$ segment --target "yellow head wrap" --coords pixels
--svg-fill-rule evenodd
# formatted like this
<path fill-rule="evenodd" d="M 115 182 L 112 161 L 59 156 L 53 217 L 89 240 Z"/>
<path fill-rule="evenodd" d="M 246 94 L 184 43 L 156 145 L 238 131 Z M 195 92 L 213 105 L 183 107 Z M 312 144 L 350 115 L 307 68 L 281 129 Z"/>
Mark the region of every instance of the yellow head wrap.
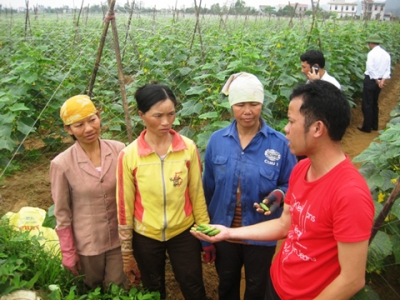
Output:
<path fill-rule="evenodd" d="M 76 122 L 86 118 L 97 113 L 97 111 L 93 103 L 87 95 L 79 95 L 72 97 L 65 101 L 60 110 L 60 116 L 64 123 L 64 125 L 69 125 Z"/>

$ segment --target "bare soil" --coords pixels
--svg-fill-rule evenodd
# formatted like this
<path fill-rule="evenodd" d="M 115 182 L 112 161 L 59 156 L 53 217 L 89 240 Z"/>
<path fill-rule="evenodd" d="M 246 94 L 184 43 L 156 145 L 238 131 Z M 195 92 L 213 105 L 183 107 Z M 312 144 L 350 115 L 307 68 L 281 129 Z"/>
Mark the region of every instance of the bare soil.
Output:
<path fill-rule="evenodd" d="M 56 154 L 48 154 L 43 147 L 41 153 L 36 160 L 23 163 L 21 169 L 10 176 L 0 179 L 0 216 L 9 211 L 18 212 L 21 207 L 28 206 L 39 207 L 46 210 L 53 204 L 50 192 L 50 185 L 48 175 L 49 162 Z M 368 133 L 360 132 L 356 127 L 362 125 L 363 117 L 361 111 L 360 100 L 357 100 L 358 106 L 352 110 L 352 120 L 350 125 L 342 142 L 342 147 L 349 157 L 353 158 L 362 152 L 379 134 L 378 130 Z M 380 112 L 379 130 L 383 130 L 390 119 L 389 114 L 399 101 L 400 93 L 400 64 L 398 64 L 395 69 L 392 79 L 387 81 L 387 84 L 381 93 L 379 102 Z M 381 290 L 376 292 L 387 295 L 384 299 L 397 299 L 400 294 L 399 280 L 398 282 L 399 272 L 388 272 L 388 278 L 384 277 L 384 283 Z M 203 274 L 207 295 L 213 299 L 218 299 L 217 295 L 218 277 L 216 273 L 214 265 L 204 264 Z M 170 299 L 183 299 L 178 284 L 174 278 L 171 266 L 167 263 L 167 292 Z M 26 147 L 31 148 L 39 148 L 43 146 L 40 141 L 31 140 L 26 143 Z M 386 290 L 396 290 L 395 296 L 388 295 Z M 245 288 L 243 282 L 241 287 Z"/>

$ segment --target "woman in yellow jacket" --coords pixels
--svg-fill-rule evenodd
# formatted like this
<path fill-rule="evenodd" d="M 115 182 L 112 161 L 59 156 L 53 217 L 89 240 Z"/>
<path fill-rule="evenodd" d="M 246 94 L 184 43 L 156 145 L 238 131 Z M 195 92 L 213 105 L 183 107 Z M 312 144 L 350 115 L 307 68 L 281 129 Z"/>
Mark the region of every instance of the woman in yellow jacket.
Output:
<path fill-rule="evenodd" d="M 162 299 L 166 299 L 165 280 L 165 264 L 167 251 L 177 281 L 186 300 L 207 299 L 202 277 L 201 244 L 190 233 L 190 229 L 193 224 L 209 223 L 209 219 L 202 186 L 200 158 L 195 143 L 171 129 L 175 118 L 177 101 L 172 91 L 166 86 L 159 84 L 148 84 L 138 89 L 135 94 L 139 115 L 146 127 L 139 137 L 124 149 L 119 156 L 117 170 L 117 202 L 119 229 L 125 273 L 131 281 L 140 276 L 144 287 L 152 291 L 159 291 Z M 141 274 L 135 270 L 136 260 Z"/>

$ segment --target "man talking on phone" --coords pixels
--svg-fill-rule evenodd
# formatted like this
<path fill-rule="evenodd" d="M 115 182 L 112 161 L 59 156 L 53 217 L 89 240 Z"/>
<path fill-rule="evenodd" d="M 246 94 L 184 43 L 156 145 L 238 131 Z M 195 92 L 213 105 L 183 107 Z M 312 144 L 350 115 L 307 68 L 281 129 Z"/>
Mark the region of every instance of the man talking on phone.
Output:
<path fill-rule="evenodd" d="M 325 60 L 324 56 L 322 52 L 317 50 L 309 50 L 300 56 L 302 70 L 300 71 L 308 78 L 307 83 L 317 80 L 321 80 L 329 82 L 336 86 L 338 89 L 342 89 L 340 83 L 324 69 L 325 64 Z"/>

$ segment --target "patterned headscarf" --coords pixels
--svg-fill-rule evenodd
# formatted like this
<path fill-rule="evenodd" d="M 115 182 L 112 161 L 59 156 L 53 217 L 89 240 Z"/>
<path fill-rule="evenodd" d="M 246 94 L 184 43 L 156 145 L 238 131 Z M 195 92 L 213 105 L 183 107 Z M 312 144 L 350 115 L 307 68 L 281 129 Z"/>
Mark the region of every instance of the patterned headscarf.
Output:
<path fill-rule="evenodd" d="M 232 74 L 222 89 L 221 92 L 228 96 L 229 94 L 229 102 L 231 107 L 235 104 L 245 102 L 258 102 L 262 104 L 264 100 L 264 89 L 262 84 L 258 78 L 254 75 L 249 73 L 243 72 Z"/>
<path fill-rule="evenodd" d="M 60 110 L 60 116 L 64 123 L 64 125 L 69 125 L 79 121 L 93 115 L 97 113 L 97 111 L 93 103 L 90 98 L 86 95 L 78 95 L 73 97 L 72 97 L 65 101 Z"/>

